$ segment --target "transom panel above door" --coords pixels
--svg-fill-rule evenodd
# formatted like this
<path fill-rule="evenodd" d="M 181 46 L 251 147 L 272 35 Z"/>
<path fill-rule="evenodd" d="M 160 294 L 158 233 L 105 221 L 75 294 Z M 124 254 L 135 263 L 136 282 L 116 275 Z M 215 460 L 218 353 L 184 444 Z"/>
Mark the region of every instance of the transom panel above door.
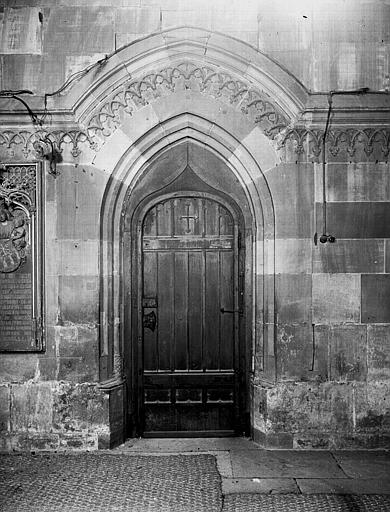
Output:
<path fill-rule="evenodd" d="M 141 378 L 139 383 L 142 405 L 142 432 L 144 436 L 181 435 L 234 435 L 239 421 L 239 344 L 240 300 L 238 272 L 238 224 L 228 206 L 204 196 L 186 196 L 165 199 L 149 209 L 142 222 L 139 287 L 141 299 L 140 337 L 142 341 L 142 353 L 140 357 Z"/>

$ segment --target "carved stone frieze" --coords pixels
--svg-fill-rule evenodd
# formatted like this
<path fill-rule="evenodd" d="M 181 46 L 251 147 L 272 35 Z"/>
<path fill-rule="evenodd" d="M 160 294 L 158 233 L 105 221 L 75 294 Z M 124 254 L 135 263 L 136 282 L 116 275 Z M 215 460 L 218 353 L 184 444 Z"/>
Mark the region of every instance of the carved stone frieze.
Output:
<path fill-rule="evenodd" d="M 82 153 L 83 148 L 87 147 L 97 152 L 100 145 L 88 134 L 82 130 L 58 131 L 51 132 L 42 130 L 38 133 L 23 131 L 19 132 L 7 130 L 6 132 L 0 132 L 0 152 L 2 147 L 4 154 L 8 153 L 9 158 L 13 156 L 15 150 L 20 150 L 25 158 L 43 158 L 42 140 L 49 138 L 56 149 L 61 153 L 65 147 L 69 147 L 71 155 L 76 158 Z M 326 140 L 327 156 L 335 158 L 343 152 L 349 157 L 354 157 L 358 151 L 370 156 L 374 151 L 378 155 L 387 158 L 390 152 L 390 130 L 382 127 L 376 128 L 357 129 L 350 127 L 332 129 L 328 131 Z M 322 147 L 323 129 L 309 129 L 302 127 L 290 127 L 280 132 L 275 138 L 275 149 L 282 150 L 289 142 L 292 146 L 293 152 L 297 154 L 308 154 L 315 159 L 321 155 Z M 107 131 L 101 130 L 102 136 L 108 136 Z"/>
<path fill-rule="evenodd" d="M 360 129 L 345 127 L 347 128 L 337 128 L 329 130 L 326 137 L 326 146 L 328 158 L 332 157 L 336 158 L 341 152 L 345 152 L 348 157 L 354 157 L 359 150 L 367 156 L 371 155 L 374 151 L 387 159 L 390 151 L 390 129 L 382 128 L 372 128 Z M 324 130 L 316 129 L 309 129 L 302 127 L 295 127 L 287 130 L 279 136 L 277 143 L 277 148 L 280 149 L 284 148 L 288 142 L 292 143 L 294 148 L 294 152 L 298 154 L 309 153 L 315 158 L 318 158 L 322 152 Z"/>
<path fill-rule="evenodd" d="M 23 166 L 19 165 L 15 166 L 10 165 L 0 171 L 0 273 L 6 273 L 13 272 L 19 268 L 25 261 L 26 257 L 26 250 L 30 243 L 30 221 L 31 215 L 35 210 L 36 170 L 35 166 Z"/>
<path fill-rule="evenodd" d="M 206 65 L 187 61 L 126 80 L 101 100 L 87 119 L 83 120 L 82 124 L 85 129 L 75 123 L 68 129 L 59 129 L 55 126 L 33 130 L 5 128 L 0 134 L 0 151 L 4 156 L 12 159 L 16 150 L 21 158 L 41 158 L 45 156 L 45 143 L 50 145 L 61 154 L 66 147 L 72 157 L 77 158 L 85 148 L 94 151 L 98 151 L 105 138 L 113 134 L 127 116 L 131 117 L 136 111 L 166 96 L 187 90 L 222 101 L 240 112 L 261 129 L 265 135 L 271 139 L 276 149 L 281 150 L 287 146 L 297 154 L 305 153 L 312 159 L 318 158 L 322 151 L 323 128 L 310 128 L 300 125 L 294 126 L 276 103 L 263 91 L 221 68 L 210 64 Z M 389 153 L 390 128 L 386 127 L 356 128 L 352 126 L 338 126 L 335 122 L 327 134 L 326 144 L 328 157 L 338 158 L 343 151 L 347 157 L 357 157 L 357 151 L 368 156 L 374 153 L 386 159 Z"/>
<path fill-rule="evenodd" d="M 238 109 L 244 114 L 250 117 L 253 122 L 259 125 L 264 133 L 273 140 L 280 131 L 288 127 L 289 121 L 279 108 L 273 103 L 266 93 L 255 88 L 248 82 L 240 80 L 217 67 L 200 65 L 186 61 L 175 66 L 167 67 L 139 78 L 129 80 L 122 84 L 99 108 L 98 112 L 90 118 L 87 129 L 89 137 L 93 138 L 100 135 L 109 136 L 121 123 L 121 115 L 128 115 L 163 96 L 180 91 L 189 90 L 219 99 Z"/>
<path fill-rule="evenodd" d="M 85 131 L 81 130 L 72 129 L 68 131 L 60 130 L 41 129 L 37 131 L 29 131 L 25 130 L 17 131 L 10 130 L 0 131 L 0 148 L 2 147 L 12 155 L 13 149 L 19 148 L 26 159 L 33 158 L 41 158 L 43 155 L 43 144 L 47 144 L 49 140 L 53 146 L 61 153 L 64 147 L 70 145 L 72 157 L 80 156 L 81 150 L 80 144 L 88 144 L 92 149 L 96 149 L 96 144 L 90 139 Z"/>

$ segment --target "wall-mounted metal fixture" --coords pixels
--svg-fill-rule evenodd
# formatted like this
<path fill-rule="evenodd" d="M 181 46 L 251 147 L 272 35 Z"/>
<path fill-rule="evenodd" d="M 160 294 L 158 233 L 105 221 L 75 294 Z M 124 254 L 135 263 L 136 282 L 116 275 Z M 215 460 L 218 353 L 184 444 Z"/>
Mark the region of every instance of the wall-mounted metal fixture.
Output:
<path fill-rule="evenodd" d="M 35 150 L 41 158 L 46 159 L 49 163 L 49 172 L 52 176 L 56 177 L 60 174 L 57 170 L 57 164 L 62 162 L 62 156 L 59 150 L 55 146 L 52 140 L 47 136 L 37 141 L 33 144 Z"/>
<path fill-rule="evenodd" d="M 56 177 L 58 174 L 56 165 L 62 161 L 62 157 L 60 151 L 55 146 L 52 140 L 47 136 L 42 138 L 38 138 L 33 144 L 35 150 L 40 158 L 47 160 L 49 163 L 49 174 L 50 174 Z M 26 90 L 2 90 L 0 93 L 0 98 L 11 98 L 20 102 L 26 109 L 31 119 L 33 124 L 40 127 L 44 124 L 45 114 L 40 118 L 37 115 L 30 107 L 26 101 L 19 96 L 26 94 L 32 95 L 33 92 Z"/>
<path fill-rule="evenodd" d="M 333 101 L 333 96 L 338 95 L 349 95 L 364 94 L 369 92 L 369 88 L 366 87 L 355 90 L 333 90 L 328 93 L 328 108 L 326 124 L 322 139 L 322 214 L 323 224 L 322 233 L 318 238 L 318 233 L 315 233 L 314 238 L 314 244 L 317 246 L 318 240 L 322 243 L 332 243 L 336 242 L 336 237 L 327 233 L 327 209 L 326 186 L 326 140 L 328 131 L 330 124 Z"/>

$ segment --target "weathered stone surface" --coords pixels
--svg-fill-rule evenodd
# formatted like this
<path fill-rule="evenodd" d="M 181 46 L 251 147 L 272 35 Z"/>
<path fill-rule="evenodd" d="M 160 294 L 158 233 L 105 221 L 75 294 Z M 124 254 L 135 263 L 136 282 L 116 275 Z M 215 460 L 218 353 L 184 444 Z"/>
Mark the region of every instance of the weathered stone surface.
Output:
<path fill-rule="evenodd" d="M 53 385 L 49 382 L 43 382 L 37 383 L 29 382 L 25 384 L 11 384 L 11 420 L 13 430 L 18 431 L 33 430 L 43 432 L 51 430 L 53 419 Z"/>
<path fill-rule="evenodd" d="M 85 8 L 70 6 L 51 7 L 48 17 L 46 32 L 44 40 L 44 51 L 48 53 L 56 53 L 58 56 L 64 53 L 77 53 L 82 55 L 86 55 L 99 52 L 108 53 L 113 50 L 114 36 L 114 14 L 113 9 L 101 6 Z"/>
<path fill-rule="evenodd" d="M 316 354 L 316 367 L 318 371 L 324 378 L 326 375 L 328 380 L 341 381 L 365 381 L 367 374 L 367 356 L 366 327 L 361 325 L 347 325 L 321 326 L 315 326 Z"/>
<path fill-rule="evenodd" d="M 313 274 L 312 279 L 313 309 L 313 323 L 320 324 L 350 322 L 360 322 L 360 276 L 355 274 L 343 274 Z"/>
<path fill-rule="evenodd" d="M 371 381 L 364 385 L 356 385 L 354 391 L 354 407 L 355 415 L 354 419 L 356 431 L 364 434 L 389 435 L 390 429 L 390 381 Z"/>
<path fill-rule="evenodd" d="M 10 394 L 10 386 L 0 386 L 0 430 L 1 432 L 9 430 L 10 426 L 10 411 L 11 407 Z"/>
<path fill-rule="evenodd" d="M 81 434 L 65 434 L 61 435 L 59 445 L 60 449 L 83 450 L 91 450 L 97 449 L 98 445 L 98 438 L 96 434 L 89 435 Z"/>
<path fill-rule="evenodd" d="M 59 388 L 54 398 L 53 409 L 53 427 L 54 431 L 70 432 L 87 432 L 97 428 L 101 428 L 108 424 L 108 400 L 106 395 L 97 389 L 96 385 L 88 384 L 62 384 Z"/>
<path fill-rule="evenodd" d="M 350 163 L 334 163 L 328 164 L 326 169 L 327 185 L 327 200 L 332 202 L 337 201 L 390 201 L 389 163 L 385 162 L 352 162 Z M 322 201 L 322 164 L 315 164 L 316 182 L 316 189 L 315 198 L 318 203 Z"/>
<path fill-rule="evenodd" d="M 160 23 L 160 9 L 156 6 L 139 6 L 135 7 L 119 8 L 115 10 L 115 28 L 116 34 L 122 37 L 129 34 L 136 35 L 138 38 L 143 35 L 158 30 Z M 116 47 L 120 47 L 119 43 Z"/>
<path fill-rule="evenodd" d="M 2 32 L 2 37 L 0 43 L 0 53 L 7 54 L 42 54 L 42 25 L 39 19 L 39 7 L 17 6 L 8 8 L 0 20 L 3 21 Z"/>
<path fill-rule="evenodd" d="M 294 479 L 284 478 L 264 478 L 253 480 L 253 478 L 232 478 L 231 479 L 225 478 L 222 479 L 222 495 L 242 493 L 263 493 L 267 494 L 271 493 L 273 494 L 298 493 L 298 488 Z"/>
<path fill-rule="evenodd" d="M 80 383 L 98 381 L 98 374 L 96 361 L 92 361 L 92 363 L 87 359 L 80 357 L 61 357 L 57 359 L 58 368 L 58 372 L 57 376 L 59 380 Z"/>
<path fill-rule="evenodd" d="M 374 381 L 390 380 L 390 325 L 367 325 L 367 351 L 368 379 Z"/>
<path fill-rule="evenodd" d="M 313 347 L 312 338 L 312 329 L 311 324 L 305 323 L 298 325 L 278 324 L 277 329 L 277 369 L 279 378 L 283 380 L 307 380 L 312 364 Z"/>
<path fill-rule="evenodd" d="M 39 68 L 42 62 L 42 57 L 39 55 L 25 55 L 7 54 L 2 56 L 3 69 L 2 70 L 2 86 L 6 89 L 21 89 L 26 88 L 32 91 L 35 91 L 40 88 L 40 78 L 39 73 L 35 73 L 34 70 Z"/>
<path fill-rule="evenodd" d="M 335 429 L 345 431 L 352 429 L 352 387 L 345 384 L 325 383 L 321 384 L 309 383 L 285 383 L 267 391 L 266 425 L 269 432 L 307 432 L 313 430 L 319 432 L 328 432 Z"/>
<path fill-rule="evenodd" d="M 313 248 L 313 272 L 320 273 L 378 273 L 383 272 L 384 266 L 384 240 L 347 240 L 337 239 L 334 244 L 326 243 L 327 244 L 318 243 L 317 247 Z"/>
<path fill-rule="evenodd" d="M 276 301 L 277 315 L 278 323 L 298 323 L 305 322 L 311 324 L 311 291 L 312 279 L 310 274 L 281 274 L 275 276 Z"/>
<path fill-rule="evenodd" d="M 99 278 L 91 276 L 59 276 L 59 322 L 70 322 L 83 324 L 90 323 L 96 324 L 98 320 L 98 312 L 99 298 L 98 294 Z"/>
<path fill-rule="evenodd" d="M 98 229 L 99 227 L 100 202 L 103 192 L 106 179 L 102 173 L 94 168 L 81 165 L 79 166 L 69 165 L 61 165 L 60 169 L 62 180 L 61 187 L 57 187 L 57 203 L 58 207 L 57 216 L 57 235 L 58 239 L 69 239 L 74 240 L 76 244 L 78 240 L 98 239 L 99 233 Z"/>
<path fill-rule="evenodd" d="M 294 434 L 293 439 L 293 447 L 294 449 L 323 450 L 328 450 L 333 447 L 333 443 L 332 434 L 327 432 L 321 433 L 315 433 L 310 431 L 308 432 L 302 432 Z"/>
<path fill-rule="evenodd" d="M 334 456 L 341 467 L 348 477 L 358 479 L 363 479 L 388 480 L 390 469 L 390 461 L 387 453 L 379 452 L 373 452 L 359 451 L 353 452 L 335 451 Z"/>
<path fill-rule="evenodd" d="M 390 310 L 389 306 L 390 302 L 390 274 L 371 274 L 361 276 L 362 312 L 362 323 L 390 323 Z"/>
<path fill-rule="evenodd" d="M 390 484 L 387 478 L 385 477 L 381 479 L 375 478 L 364 479 L 360 478 L 352 479 L 348 478 L 326 479 L 313 479 L 309 478 L 305 479 L 297 479 L 297 484 L 300 490 L 304 494 L 337 494 L 348 495 L 371 494 L 377 494 L 381 495 L 386 494 L 390 494 Z"/>
<path fill-rule="evenodd" d="M 260 392 L 262 399 L 257 402 L 255 414 L 255 427 L 258 442 L 265 445 L 268 436 L 273 435 L 276 442 L 279 438 L 279 447 L 283 446 L 282 437 L 293 433 L 293 448 L 310 449 L 340 449 L 386 447 L 390 439 L 389 390 L 389 383 L 316 383 L 280 383 L 272 389 L 264 389 Z"/>
<path fill-rule="evenodd" d="M 16 355 L 11 353 L 8 354 L 4 353 L 0 357 L 0 382 L 6 383 L 13 382 L 24 382 L 34 378 L 37 368 L 37 362 L 38 358 L 37 354 L 25 354 L 21 353 Z"/>
<path fill-rule="evenodd" d="M 80 275 L 85 276 L 98 274 L 98 264 L 99 244 L 99 240 L 76 240 L 58 240 L 58 258 L 56 262 L 57 266 L 56 271 L 61 275 Z"/>
<path fill-rule="evenodd" d="M 265 434 L 257 429 L 254 429 L 252 436 L 254 441 L 263 447 L 269 449 L 293 449 L 293 434 L 288 432 L 270 433 Z"/>
<path fill-rule="evenodd" d="M 275 274 L 288 274 L 311 273 L 312 269 L 312 249 L 313 239 L 291 239 L 275 239 Z"/>
<path fill-rule="evenodd" d="M 76 382 L 90 382 L 97 381 L 99 377 L 98 372 L 98 333 L 96 327 L 89 325 L 73 325 L 55 326 L 55 336 L 57 351 L 58 363 L 58 379 Z"/>
<path fill-rule="evenodd" d="M 266 178 L 270 188 L 274 203 L 274 207 L 276 212 L 276 238 L 311 238 L 313 235 L 313 205 L 314 179 L 311 164 L 281 164 L 267 172 Z"/>
<path fill-rule="evenodd" d="M 327 228 L 329 232 L 337 238 L 346 239 L 388 238 L 390 238 L 390 224 L 388 220 L 390 217 L 390 202 L 327 202 Z M 316 203 L 316 219 L 317 231 L 323 222 L 322 215 L 322 203 Z"/>
<path fill-rule="evenodd" d="M 41 381 L 54 381 L 58 379 L 59 359 L 58 357 L 49 356 L 44 354 L 38 359 L 39 363 L 39 373 Z"/>
<path fill-rule="evenodd" d="M 314 458 L 311 453 L 304 452 L 298 452 L 290 450 L 280 451 L 250 450 L 243 452 L 237 451 L 231 452 L 231 456 L 233 469 L 233 477 L 239 474 L 242 478 L 255 477 L 260 478 L 264 477 L 305 478 L 311 477 L 324 478 L 330 478 L 345 477 L 345 476 L 330 453 L 322 452 L 317 452 Z"/>

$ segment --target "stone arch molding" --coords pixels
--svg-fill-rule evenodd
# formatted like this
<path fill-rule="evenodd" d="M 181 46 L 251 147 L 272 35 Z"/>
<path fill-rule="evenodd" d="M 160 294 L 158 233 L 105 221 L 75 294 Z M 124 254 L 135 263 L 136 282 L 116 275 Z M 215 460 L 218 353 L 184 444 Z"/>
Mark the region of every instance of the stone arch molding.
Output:
<path fill-rule="evenodd" d="M 253 223 L 250 227 L 253 241 L 247 249 L 251 252 L 252 310 L 252 353 L 258 355 L 257 370 L 266 371 L 267 378 L 274 379 L 274 332 L 273 327 L 275 306 L 274 301 L 274 269 L 275 214 L 270 190 L 258 160 L 248 148 L 246 144 L 237 139 L 237 134 L 233 134 L 205 119 L 190 113 L 182 113 L 154 127 L 126 149 L 117 156 L 105 192 L 101 210 L 100 229 L 100 270 L 101 274 L 100 305 L 100 333 L 102 365 L 108 373 L 100 373 L 104 386 L 116 385 L 122 381 L 122 370 L 123 342 L 124 338 L 121 306 L 123 302 L 121 281 L 122 277 L 122 241 L 121 232 L 123 209 L 127 199 L 147 175 L 150 167 L 159 159 L 164 159 L 171 149 L 183 144 L 191 144 L 202 148 L 216 157 L 229 168 L 246 197 Z M 106 155 L 113 154 L 116 148 L 112 144 L 116 136 L 107 144 Z M 267 274 L 269 278 L 263 280 L 263 289 L 259 288 L 259 277 Z M 267 301 L 263 303 L 263 297 L 267 297 Z"/>
<path fill-rule="evenodd" d="M 306 104 L 308 95 L 304 87 L 291 75 L 266 56 L 245 43 L 224 35 L 187 27 L 161 32 L 126 46 L 98 65 L 79 81 L 69 86 L 63 99 L 63 107 L 74 111 L 76 120 L 86 129 L 91 139 L 100 134 L 104 136 L 110 135 L 120 121 L 123 114 L 130 114 L 162 96 L 184 90 L 191 90 L 226 102 L 260 125 L 272 137 L 298 119 Z"/>
<path fill-rule="evenodd" d="M 70 157 L 77 158 L 83 150 L 98 152 L 108 138 L 141 109 L 166 96 L 183 93 L 192 93 L 218 101 L 245 116 L 272 140 L 277 140 L 287 127 L 298 120 L 307 100 L 307 91 L 295 78 L 267 57 L 245 43 L 224 35 L 187 27 L 167 31 L 152 35 L 130 44 L 92 66 L 80 79 L 77 75 L 56 94 L 46 98 L 46 108 L 50 115 L 50 125 L 33 130 L 23 126 L 19 130 L 4 128 L 0 134 L 0 148 L 21 149 L 25 158 L 35 153 L 44 152 L 41 142 L 48 139 L 62 151 L 70 148 Z M 31 122 L 26 115 L 24 125 Z M 42 99 L 34 98 L 37 106 Z M 39 112 L 33 103 L 33 110 Z"/>
<path fill-rule="evenodd" d="M 101 138 L 110 136 L 121 125 L 124 116 L 131 116 L 139 109 L 161 98 L 171 94 L 189 91 L 216 99 L 236 109 L 250 118 L 253 123 L 259 125 L 263 133 L 274 140 L 282 130 L 286 129 L 289 123 L 289 118 L 281 108 L 273 103 L 266 93 L 256 88 L 249 83 L 238 79 L 232 74 L 216 65 L 187 59 L 172 63 L 155 71 L 149 72 L 141 77 L 125 81 L 92 110 L 92 115 L 88 116 L 84 121 L 89 139 L 97 143 Z"/>

